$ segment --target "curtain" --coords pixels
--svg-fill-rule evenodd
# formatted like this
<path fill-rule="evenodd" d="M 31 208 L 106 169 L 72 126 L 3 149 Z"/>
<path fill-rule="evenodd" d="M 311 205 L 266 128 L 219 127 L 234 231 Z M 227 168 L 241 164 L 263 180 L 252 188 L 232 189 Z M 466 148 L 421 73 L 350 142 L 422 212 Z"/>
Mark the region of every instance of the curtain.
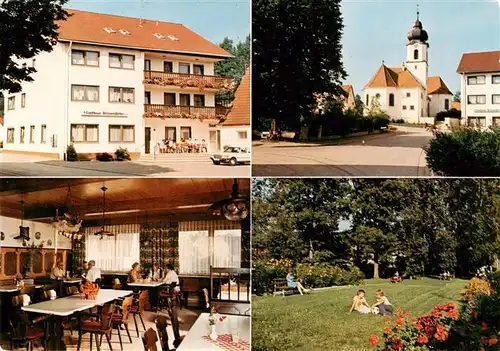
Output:
<path fill-rule="evenodd" d="M 122 141 L 121 138 L 121 126 L 111 126 L 110 124 L 109 129 L 109 141 L 112 142 L 118 142 Z"/>
<path fill-rule="evenodd" d="M 208 230 L 202 230 L 196 231 L 179 232 L 179 270 L 181 274 L 209 274 L 210 270 L 210 266 L 209 243 L 210 243 Z"/>
<path fill-rule="evenodd" d="M 72 141 L 81 142 L 85 141 L 84 140 L 84 134 L 85 126 L 83 125 L 72 125 L 71 131 Z"/>
<path fill-rule="evenodd" d="M 89 142 L 97 142 L 98 140 L 98 126 L 96 125 L 86 125 L 86 141 Z"/>
<path fill-rule="evenodd" d="M 189 74 L 190 72 L 190 65 L 188 64 L 179 64 L 179 73 Z"/>
<path fill-rule="evenodd" d="M 84 57 L 84 53 L 82 52 L 77 51 L 73 51 L 72 54 L 72 64 L 80 65 L 84 65 L 85 64 Z"/>
<path fill-rule="evenodd" d="M 14 143 L 14 130 L 13 128 L 9 128 L 7 134 L 7 142 L 10 143 Z"/>
<path fill-rule="evenodd" d="M 130 69 L 134 69 L 134 61 L 135 57 L 130 55 L 123 55 L 122 58 L 122 67 L 125 68 Z"/>
<path fill-rule="evenodd" d="M 234 229 L 232 230 L 215 230 L 214 235 L 214 267 L 235 268 L 241 268 L 241 229 Z"/>
<path fill-rule="evenodd" d="M 121 102 L 121 88 L 111 87 L 109 88 L 110 102 Z"/>
<path fill-rule="evenodd" d="M 89 66 L 98 66 L 99 64 L 99 54 L 96 52 L 86 52 L 86 64 Z"/>
<path fill-rule="evenodd" d="M 72 87 L 72 99 L 75 100 L 79 101 L 83 101 L 85 96 L 85 88 L 84 86 L 74 85 Z"/>
<path fill-rule="evenodd" d="M 123 102 L 133 103 L 134 101 L 134 89 L 132 88 L 122 88 L 123 90 Z"/>
<path fill-rule="evenodd" d="M 153 262 L 157 262 L 162 269 L 167 264 L 173 264 L 175 268 L 179 268 L 179 260 L 178 249 L 179 245 L 178 240 L 178 223 L 174 222 L 165 223 L 161 222 L 159 223 L 149 224 L 144 224 L 141 229 L 140 240 L 141 244 L 140 248 L 141 264 L 146 270 L 152 267 Z"/>
<path fill-rule="evenodd" d="M 124 271 L 129 270 L 134 262 L 139 262 L 140 251 L 139 250 L 139 233 L 123 233 L 110 237 L 106 236 L 101 239 L 100 236 L 93 235 L 93 233 L 86 233 L 86 260 L 96 260 L 96 266 L 102 270 L 107 270 Z"/>
<path fill-rule="evenodd" d="M 134 126 L 123 126 L 123 142 L 133 142 L 135 138 L 134 137 Z"/>
<path fill-rule="evenodd" d="M 99 101 L 99 87 L 88 86 L 86 87 L 87 99 L 89 101 Z"/>
<path fill-rule="evenodd" d="M 120 60 L 120 56 L 118 55 L 114 55 L 110 54 L 109 57 L 109 65 L 110 67 L 119 68 L 121 67 Z"/>

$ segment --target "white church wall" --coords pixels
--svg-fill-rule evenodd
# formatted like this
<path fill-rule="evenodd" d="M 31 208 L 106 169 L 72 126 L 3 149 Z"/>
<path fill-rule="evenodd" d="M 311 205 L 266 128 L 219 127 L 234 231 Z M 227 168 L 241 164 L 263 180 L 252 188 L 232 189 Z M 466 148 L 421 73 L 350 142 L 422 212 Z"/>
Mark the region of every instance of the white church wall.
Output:
<path fill-rule="evenodd" d="M 401 118 L 410 123 L 419 123 L 419 118 L 421 106 L 421 93 L 420 89 L 416 88 L 404 88 L 399 90 L 399 97 L 401 104 Z"/>
<path fill-rule="evenodd" d="M 445 106 L 445 102 L 447 98 L 448 100 L 448 105 L 449 103 L 448 109 L 451 109 L 452 95 L 446 94 L 431 94 L 433 95 L 429 95 L 430 99 L 429 106 L 430 111 L 429 112 L 429 116 L 435 117 L 438 112 L 444 111 L 446 110 Z"/>

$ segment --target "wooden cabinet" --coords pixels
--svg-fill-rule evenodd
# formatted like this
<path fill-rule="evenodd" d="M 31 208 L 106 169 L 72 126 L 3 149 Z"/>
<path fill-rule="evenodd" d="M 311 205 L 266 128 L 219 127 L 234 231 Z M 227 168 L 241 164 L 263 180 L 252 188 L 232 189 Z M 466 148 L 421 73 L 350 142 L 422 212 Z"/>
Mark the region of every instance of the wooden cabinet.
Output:
<path fill-rule="evenodd" d="M 30 253 L 28 249 L 22 248 L 1 248 L 0 255 L 0 279 L 13 279 L 17 273 L 21 274 L 25 273 L 23 267 L 27 265 L 30 261 Z M 36 250 L 31 253 L 31 261 L 30 272 L 33 277 L 41 277 L 49 275 L 53 266 L 55 250 L 53 249 L 39 249 L 41 250 Z M 70 250 L 58 249 L 57 255 L 57 259 L 63 261 L 66 270 L 71 269 L 67 264 L 67 260 Z"/>

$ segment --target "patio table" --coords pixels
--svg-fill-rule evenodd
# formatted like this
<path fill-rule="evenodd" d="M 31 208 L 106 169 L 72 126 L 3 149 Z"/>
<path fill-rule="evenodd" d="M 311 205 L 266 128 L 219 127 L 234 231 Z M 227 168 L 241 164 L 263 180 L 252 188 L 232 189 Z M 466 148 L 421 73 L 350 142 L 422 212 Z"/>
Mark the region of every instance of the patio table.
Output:
<path fill-rule="evenodd" d="M 152 305 L 151 307 L 157 310 L 159 309 L 159 297 L 158 288 L 166 283 L 162 282 L 164 281 L 153 282 L 149 281 L 151 282 L 142 282 L 128 283 L 128 286 L 133 287 L 138 287 L 149 288 L 148 290 L 156 289 L 156 293 L 155 300 L 156 298 L 156 303 L 154 307 Z"/>
<path fill-rule="evenodd" d="M 216 327 L 216 331 L 219 337 L 214 343 L 208 336 L 211 332 L 211 327 L 209 324 L 209 313 L 202 313 L 195 322 L 184 339 L 181 344 L 177 349 L 178 351 L 199 350 L 246 350 L 250 351 L 250 316 L 244 316 L 220 314 L 217 316 L 226 316 L 227 318 L 221 323 L 217 322 Z M 236 344 L 232 343 L 230 335 L 233 328 L 236 328 L 236 324 L 238 327 L 238 331 L 240 342 Z"/>
<path fill-rule="evenodd" d="M 51 350 L 56 349 L 60 349 L 61 345 L 60 341 L 63 334 L 62 332 L 61 317 L 66 317 L 74 313 L 90 309 L 96 306 L 101 306 L 116 299 L 132 294 L 132 291 L 126 290 L 100 289 L 95 299 L 89 299 L 87 300 L 81 299 L 80 294 L 77 294 L 53 300 L 46 301 L 22 307 L 22 310 L 35 313 L 48 314 L 56 317 L 54 321 L 55 323 L 55 329 L 51 336 L 52 336 L 52 345 Z"/>

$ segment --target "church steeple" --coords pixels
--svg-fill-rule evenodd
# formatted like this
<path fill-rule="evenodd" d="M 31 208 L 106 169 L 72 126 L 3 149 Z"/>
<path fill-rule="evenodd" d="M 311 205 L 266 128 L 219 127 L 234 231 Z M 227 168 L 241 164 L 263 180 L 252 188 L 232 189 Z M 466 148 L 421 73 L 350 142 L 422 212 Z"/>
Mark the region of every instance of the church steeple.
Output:
<path fill-rule="evenodd" d="M 408 35 L 409 45 L 416 43 L 422 43 L 426 44 L 428 39 L 428 35 L 427 33 L 423 28 L 422 22 L 419 20 L 420 10 L 419 12 L 419 7 L 417 4 L 417 18 L 414 24 L 412 29 L 409 31 Z"/>
<path fill-rule="evenodd" d="M 416 18 L 413 27 L 408 33 L 407 54 L 406 64 L 405 65 L 410 72 L 418 79 L 422 86 L 426 87 L 428 74 L 428 51 L 429 45 L 427 41 L 428 39 L 428 34 L 423 28 L 422 22 L 420 20 L 420 10 L 417 4 Z"/>

